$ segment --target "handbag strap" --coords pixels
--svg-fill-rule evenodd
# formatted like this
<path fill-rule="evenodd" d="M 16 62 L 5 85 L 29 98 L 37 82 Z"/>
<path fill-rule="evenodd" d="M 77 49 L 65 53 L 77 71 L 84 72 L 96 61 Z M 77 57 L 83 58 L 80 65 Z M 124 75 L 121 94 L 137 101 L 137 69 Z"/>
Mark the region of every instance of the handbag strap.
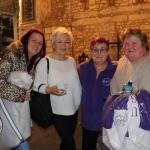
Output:
<path fill-rule="evenodd" d="M 20 132 L 14 123 L 7 110 L 1 97 L 0 98 L 0 105 L 6 117 L 13 129 L 16 134 L 21 142 L 25 141 L 24 140 L 24 139 L 21 134 Z"/>
<path fill-rule="evenodd" d="M 47 76 L 49 73 L 49 62 L 48 58 L 46 58 L 47 62 Z"/>
<path fill-rule="evenodd" d="M 48 85 L 48 80 L 49 70 L 49 65 L 50 67 L 48 58 L 46 58 L 47 62 L 47 83 Z M 46 85 L 44 84 L 40 84 L 38 88 L 38 93 L 40 88 L 42 85 Z"/>

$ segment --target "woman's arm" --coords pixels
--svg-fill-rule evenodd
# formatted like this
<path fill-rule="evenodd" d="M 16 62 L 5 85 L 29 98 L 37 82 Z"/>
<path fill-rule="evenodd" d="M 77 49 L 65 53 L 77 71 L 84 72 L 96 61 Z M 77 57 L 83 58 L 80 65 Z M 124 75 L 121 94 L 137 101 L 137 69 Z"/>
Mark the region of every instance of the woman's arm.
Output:
<path fill-rule="evenodd" d="M 53 87 L 48 86 L 47 81 L 47 62 L 46 58 L 42 58 L 44 59 L 41 59 L 36 68 L 36 70 L 34 84 L 33 90 L 36 91 L 38 91 L 41 93 L 46 94 L 52 94 L 57 96 L 61 96 L 65 94 L 61 91 L 63 90 L 59 90 L 58 91 L 57 86 L 51 86 Z M 39 91 L 38 89 L 38 87 L 42 84 L 43 84 L 39 89 Z"/>
<path fill-rule="evenodd" d="M 47 62 L 46 58 L 42 58 L 44 59 L 41 59 L 36 68 L 34 83 L 33 91 L 34 89 L 34 91 L 38 91 L 38 88 L 39 88 L 39 92 L 45 94 L 51 94 L 59 96 L 64 95 L 61 90 L 58 90 L 56 86 L 49 87 L 47 81 Z M 39 87 L 41 84 L 43 84 L 40 88 Z"/>
<path fill-rule="evenodd" d="M 37 65 L 36 68 L 35 76 L 33 90 L 35 91 L 39 91 L 40 93 L 46 94 L 45 87 L 46 89 L 47 83 L 47 63 L 46 58 L 42 58 Z M 43 84 L 40 88 L 39 90 L 38 89 L 41 84 Z"/>
<path fill-rule="evenodd" d="M 6 54 L 0 62 L 0 97 L 13 101 L 18 102 L 23 102 L 25 99 L 26 94 L 26 90 L 23 89 L 18 87 L 15 85 L 8 82 L 7 81 L 10 74 L 10 72 L 15 71 L 16 67 L 18 69 L 14 64 L 16 64 L 13 62 L 15 62 L 17 58 L 15 57 L 13 53 L 9 53 L 7 54 Z"/>

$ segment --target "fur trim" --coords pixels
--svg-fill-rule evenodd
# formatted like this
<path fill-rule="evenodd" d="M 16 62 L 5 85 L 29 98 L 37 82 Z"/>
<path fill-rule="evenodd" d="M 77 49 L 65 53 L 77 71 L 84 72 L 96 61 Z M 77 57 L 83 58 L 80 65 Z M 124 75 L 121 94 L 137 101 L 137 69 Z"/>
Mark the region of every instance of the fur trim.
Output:
<path fill-rule="evenodd" d="M 10 51 L 14 51 L 19 49 L 19 47 L 23 45 L 22 44 L 19 40 L 11 43 L 10 44 L 10 45 L 6 47 L 6 50 Z"/>

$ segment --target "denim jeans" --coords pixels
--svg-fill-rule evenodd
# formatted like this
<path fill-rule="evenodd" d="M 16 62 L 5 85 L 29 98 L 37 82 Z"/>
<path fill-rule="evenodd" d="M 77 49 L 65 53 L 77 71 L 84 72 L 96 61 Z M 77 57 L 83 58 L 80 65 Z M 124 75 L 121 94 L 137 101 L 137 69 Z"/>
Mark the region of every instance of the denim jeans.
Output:
<path fill-rule="evenodd" d="M 28 141 L 24 141 L 24 142 L 20 144 L 21 145 L 14 150 L 30 150 L 29 146 L 27 142 Z"/>

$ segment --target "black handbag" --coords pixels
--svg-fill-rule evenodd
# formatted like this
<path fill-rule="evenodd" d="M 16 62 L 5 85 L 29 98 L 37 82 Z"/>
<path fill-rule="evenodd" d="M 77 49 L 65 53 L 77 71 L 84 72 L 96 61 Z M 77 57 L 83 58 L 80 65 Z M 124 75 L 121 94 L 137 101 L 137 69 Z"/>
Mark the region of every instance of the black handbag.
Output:
<path fill-rule="evenodd" d="M 53 115 L 50 99 L 50 94 L 43 94 L 35 91 L 31 91 L 31 95 L 30 106 L 31 117 L 34 122 L 41 127 L 45 129 L 46 128 L 52 125 L 53 123 Z M 49 70 L 49 61 L 46 57 L 47 61 L 47 76 L 48 78 Z M 41 84 L 38 88 L 38 92 L 40 88 L 40 87 L 45 84 Z"/>

